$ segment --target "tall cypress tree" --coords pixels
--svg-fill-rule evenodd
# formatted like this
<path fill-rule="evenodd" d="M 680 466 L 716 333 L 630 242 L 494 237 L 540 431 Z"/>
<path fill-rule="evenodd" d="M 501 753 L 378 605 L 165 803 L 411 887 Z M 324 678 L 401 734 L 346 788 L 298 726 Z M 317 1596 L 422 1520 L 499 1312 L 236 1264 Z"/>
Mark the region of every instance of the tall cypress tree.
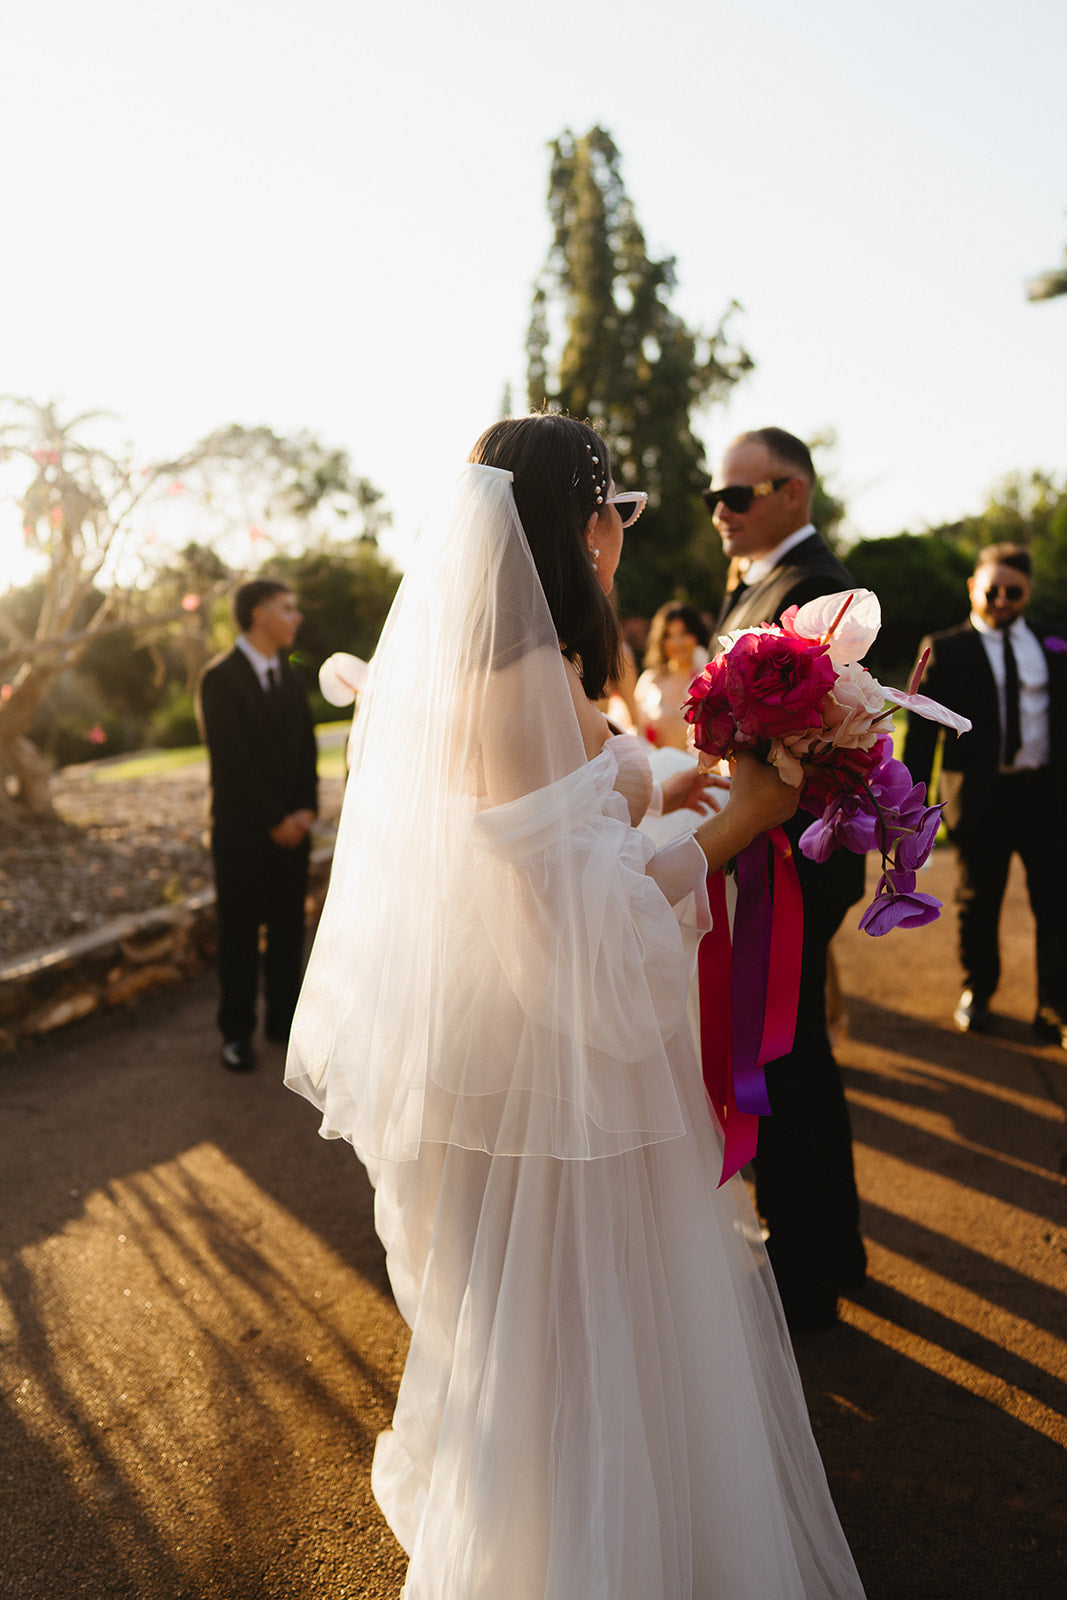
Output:
<path fill-rule="evenodd" d="M 567 131 L 552 143 L 548 203 L 554 234 L 547 262 L 535 289 L 528 344 L 528 403 L 589 419 L 611 445 L 616 484 L 649 492 L 648 510 L 628 534 L 616 584 L 623 614 L 649 614 L 667 599 L 683 595 L 714 609 L 722 590 L 725 562 L 699 494 L 708 481 L 702 444 L 692 431 L 691 414 L 701 403 L 722 398 L 753 364 L 746 352 L 727 338 L 726 323 L 737 305 L 734 301 L 711 334 L 690 329 L 668 304 L 676 282 L 674 259 L 652 260 L 621 176 L 621 156 L 608 132 L 596 126 L 580 138 Z"/>

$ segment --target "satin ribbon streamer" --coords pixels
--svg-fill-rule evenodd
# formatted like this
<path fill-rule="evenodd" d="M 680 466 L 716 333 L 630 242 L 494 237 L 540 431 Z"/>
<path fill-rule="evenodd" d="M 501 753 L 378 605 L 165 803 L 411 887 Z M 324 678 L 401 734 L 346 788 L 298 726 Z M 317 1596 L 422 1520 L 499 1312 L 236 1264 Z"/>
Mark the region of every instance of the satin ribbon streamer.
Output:
<path fill-rule="evenodd" d="M 804 908 L 790 842 L 782 829 L 777 828 L 753 841 L 737 858 L 738 894 L 731 945 L 723 873 L 707 877 L 713 924 L 698 949 L 701 1051 L 705 1083 L 724 1134 L 725 1146 L 720 1186 L 756 1154 L 759 1116 L 771 1113 L 763 1067 L 792 1050 L 799 990 Z"/>

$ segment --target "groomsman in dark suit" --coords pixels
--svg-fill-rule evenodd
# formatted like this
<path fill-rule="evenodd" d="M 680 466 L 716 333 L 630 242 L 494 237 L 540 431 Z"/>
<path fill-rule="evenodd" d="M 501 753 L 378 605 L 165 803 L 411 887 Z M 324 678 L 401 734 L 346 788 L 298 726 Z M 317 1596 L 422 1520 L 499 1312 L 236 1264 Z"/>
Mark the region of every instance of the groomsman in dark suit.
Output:
<path fill-rule="evenodd" d="M 849 906 L 863 896 L 865 858 L 839 851 L 821 866 L 801 855 L 796 842 L 812 818 L 802 813 L 787 825 L 804 901 L 804 932 L 800 994 L 793 1051 L 765 1069 L 772 1115 L 761 1120 L 756 1161 L 757 1206 L 769 1231 L 768 1249 L 789 1324 L 794 1330 L 828 1327 L 836 1320 L 838 1289 L 860 1287 L 866 1275 L 866 1255 L 860 1232 L 849 1117 L 841 1077 L 827 1034 L 825 1000 L 828 947 Z M 851 587 L 851 577 L 810 521 L 816 473 L 805 443 L 780 428 L 766 428 L 740 435 L 725 451 L 715 485 L 703 494 L 728 557 L 745 566 L 743 581 L 727 594 L 716 627 L 716 635 L 761 623 L 777 622 L 788 607 Z"/>
<path fill-rule="evenodd" d="M 311 825 L 317 813 L 316 743 L 307 698 L 287 659 L 302 619 L 295 594 L 279 581 L 260 579 L 241 586 L 234 599 L 234 613 L 241 632 L 233 650 L 208 665 L 200 682 L 198 711 L 210 759 L 212 802 L 212 849 L 217 896 L 220 1001 L 218 1014 L 223 1066 L 235 1071 L 251 1070 L 260 972 L 260 929 L 267 929 L 262 966 L 266 1005 L 265 1036 L 278 1043 L 287 1040 L 301 981 Z"/>
<path fill-rule="evenodd" d="M 1067 649 L 1043 646 L 1026 624 L 1024 614 L 1031 595 L 1031 561 L 1026 547 L 1004 543 L 982 549 L 968 583 L 972 610 L 967 623 L 922 641 L 931 650 L 922 681 L 922 690 L 972 720 L 971 732 L 943 740 L 940 791 L 946 824 L 958 860 L 959 949 L 965 985 L 953 1017 L 961 1031 L 983 1032 L 989 1025 L 989 1005 L 1000 977 L 998 924 L 1011 857 L 1017 851 L 1024 864 L 1036 926 L 1037 1006 L 1033 1027 L 1038 1040 L 1067 1047 L 1067 943 L 1064 894 L 1067 887 L 1067 856 L 1062 815 L 1067 767 Z M 911 718 L 903 757 L 916 780 L 929 781 L 940 730 L 922 718 Z"/>

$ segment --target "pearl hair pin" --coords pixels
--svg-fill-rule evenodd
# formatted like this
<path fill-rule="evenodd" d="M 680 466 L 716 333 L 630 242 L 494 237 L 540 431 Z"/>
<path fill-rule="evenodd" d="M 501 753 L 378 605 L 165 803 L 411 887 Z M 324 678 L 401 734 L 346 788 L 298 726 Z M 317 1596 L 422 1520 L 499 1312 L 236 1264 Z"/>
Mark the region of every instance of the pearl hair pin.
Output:
<path fill-rule="evenodd" d="M 591 458 L 591 465 L 596 470 L 592 473 L 595 496 L 595 503 L 599 506 L 603 504 L 606 493 L 607 484 L 599 470 L 600 466 L 599 457 L 592 454 L 592 446 L 587 443 L 585 447 Z"/>

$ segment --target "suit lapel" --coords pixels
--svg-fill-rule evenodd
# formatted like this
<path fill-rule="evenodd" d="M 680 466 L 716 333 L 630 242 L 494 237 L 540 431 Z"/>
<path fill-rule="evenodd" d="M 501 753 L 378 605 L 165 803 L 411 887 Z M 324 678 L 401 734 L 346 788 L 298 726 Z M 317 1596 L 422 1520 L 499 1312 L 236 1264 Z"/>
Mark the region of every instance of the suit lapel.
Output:
<path fill-rule="evenodd" d="M 779 562 L 760 579 L 745 589 L 742 595 L 720 621 L 719 627 L 725 626 L 730 632 L 768 620 L 777 612 L 779 598 L 792 587 L 798 570 L 817 562 L 825 547 L 820 535 L 816 532 L 788 551 Z"/>

